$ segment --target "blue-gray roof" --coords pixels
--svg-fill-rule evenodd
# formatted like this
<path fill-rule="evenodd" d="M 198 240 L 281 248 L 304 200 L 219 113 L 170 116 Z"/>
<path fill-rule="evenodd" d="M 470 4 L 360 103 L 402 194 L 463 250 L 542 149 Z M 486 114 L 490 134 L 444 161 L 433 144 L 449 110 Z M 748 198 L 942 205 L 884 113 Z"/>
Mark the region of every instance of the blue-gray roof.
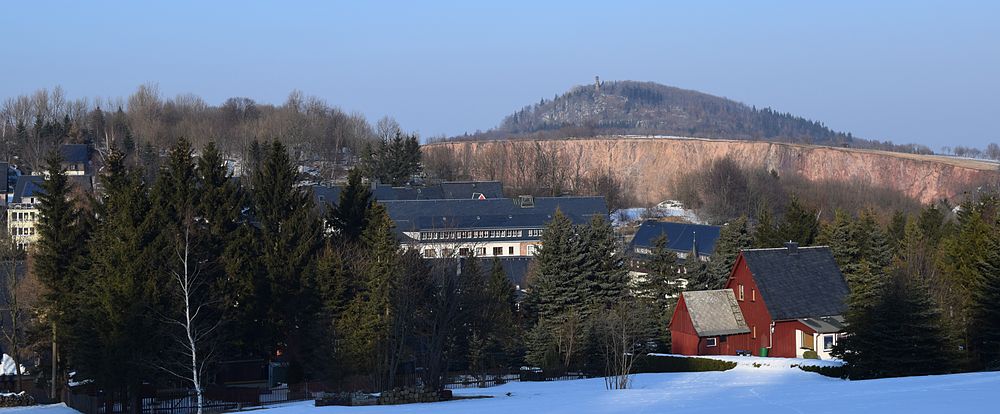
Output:
<path fill-rule="evenodd" d="M 402 187 L 394 187 L 387 185 L 376 185 L 372 193 L 376 199 L 384 201 L 399 200 L 428 200 L 451 199 L 470 199 L 477 198 L 481 195 L 488 199 L 503 198 L 502 185 L 499 181 L 462 181 L 458 182 L 445 182 L 424 186 Z"/>
<path fill-rule="evenodd" d="M 372 191 L 374 199 L 382 201 L 417 200 L 472 199 L 482 196 L 488 199 L 498 199 L 503 197 L 501 183 L 497 181 L 461 181 L 459 182 L 444 182 L 427 186 L 397 187 L 379 184 L 374 186 Z M 314 200 L 321 213 L 325 213 L 330 204 L 336 204 L 339 200 L 339 195 L 344 187 L 338 186 L 328 186 L 314 185 L 312 189 Z"/>
<path fill-rule="evenodd" d="M 44 180 L 44 176 L 26 175 L 18 176 L 14 189 L 12 201 L 14 203 L 21 203 L 23 198 L 34 196 L 42 191 L 41 185 Z"/>
<path fill-rule="evenodd" d="M 12 203 L 22 203 L 24 198 L 31 197 L 36 197 L 43 193 L 42 184 L 44 181 L 44 177 L 35 175 L 22 175 L 17 178 L 12 198 Z M 68 181 L 71 186 L 76 187 L 88 192 L 93 189 L 92 176 L 86 175 L 76 175 L 74 176 L 67 176 Z"/>
<path fill-rule="evenodd" d="M 547 197 L 534 199 L 534 207 L 522 208 L 515 200 L 503 198 L 481 200 L 465 199 L 437 200 L 411 200 L 389 201 L 379 200 L 395 223 L 399 231 L 463 229 L 541 228 L 550 221 L 557 208 L 575 223 L 581 224 L 587 222 L 595 215 L 607 215 L 608 211 L 604 197 Z"/>
<path fill-rule="evenodd" d="M 716 226 L 647 220 L 641 224 L 631 243 L 633 248 L 638 247 L 652 248 L 654 240 L 662 234 L 667 236 L 667 249 L 677 252 L 691 252 L 696 243 L 698 255 L 711 255 L 720 233 L 720 227 Z"/>
<path fill-rule="evenodd" d="M 60 146 L 60 152 L 65 163 L 85 163 L 89 162 L 89 151 L 86 144 L 64 144 Z"/>
<path fill-rule="evenodd" d="M 846 299 L 849 292 L 848 286 L 829 248 L 824 246 L 808 247 L 757 249 L 742 250 L 742 255 L 749 269 L 773 320 L 783 320 L 841 315 L 846 311 Z"/>

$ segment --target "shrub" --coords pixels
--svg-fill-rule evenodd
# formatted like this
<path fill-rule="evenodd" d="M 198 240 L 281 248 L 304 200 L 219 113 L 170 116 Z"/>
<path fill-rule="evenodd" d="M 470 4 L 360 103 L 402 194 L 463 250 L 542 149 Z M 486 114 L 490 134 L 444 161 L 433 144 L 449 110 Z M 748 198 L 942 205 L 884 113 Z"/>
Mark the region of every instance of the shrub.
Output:
<path fill-rule="evenodd" d="M 734 362 L 703 358 L 649 355 L 636 361 L 633 371 L 636 373 L 653 373 L 686 372 L 725 371 L 736 367 L 737 364 Z"/>
<path fill-rule="evenodd" d="M 816 351 L 812 350 L 808 350 L 803 353 L 803 358 L 806 359 L 819 359 L 818 353 Z"/>
<path fill-rule="evenodd" d="M 847 378 L 846 372 L 843 366 L 825 366 L 805 365 L 801 365 L 797 367 L 804 371 L 817 373 L 824 376 L 836 378 Z"/>

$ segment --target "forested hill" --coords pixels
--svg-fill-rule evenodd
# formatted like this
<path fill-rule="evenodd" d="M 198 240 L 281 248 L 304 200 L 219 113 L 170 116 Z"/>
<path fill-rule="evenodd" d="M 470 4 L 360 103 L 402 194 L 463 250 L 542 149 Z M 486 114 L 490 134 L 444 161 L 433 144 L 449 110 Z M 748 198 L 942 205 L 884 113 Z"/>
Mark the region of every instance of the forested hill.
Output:
<path fill-rule="evenodd" d="M 588 137 L 598 135 L 668 135 L 745 140 L 760 140 L 899 150 L 910 152 L 930 152 L 924 148 L 910 146 L 900 147 L 893 144 L 859 139 L 848 133 L 834 131 L 819 122 L 765 108 L 757 108 L 735 101 L 699 92 L 648 82 L 626 81 L 607 81 L 574 87 L 567 93 L 525 107 L 506 117 L 497 128 L 484 133 L 456 138 L 491 139 L 525 136 L 536 138 Z"/>

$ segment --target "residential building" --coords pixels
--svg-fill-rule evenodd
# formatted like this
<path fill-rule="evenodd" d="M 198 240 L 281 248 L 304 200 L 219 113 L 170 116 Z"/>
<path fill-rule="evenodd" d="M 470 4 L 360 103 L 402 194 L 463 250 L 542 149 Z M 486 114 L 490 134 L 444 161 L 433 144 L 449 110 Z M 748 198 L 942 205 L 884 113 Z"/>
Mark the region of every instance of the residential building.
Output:
<path fill-rule="evenodd" d="M 799 247 L 794 243 L 789 243 L 783 248 L 742 250 L 738 256 L 726 285 L 723 290 L 683 292 L 670 322 L 672 352 L 688 355 L 723 355 L 748 354 L 781 357 L 803 357 L 806 352 L 813 351 L 821 358 L 828 359 L 843 330 L 848 286 L 828 247 Z"/>
<path fill-rule="evenodd" d="M 678 258 L 684 260 L 693 254 L 701 261 L 707 261 L 714 251 L 714 247 L 720 233 L 720 227 L 716 226 L 693 224 L 687 223 L 647 220 L 642 223 L 629 244 L 629 248 L 636 258 L 645 259 L 651 254 L 655 240 L 662 235 L 667 237 L 667 249 L 677 254 Z"/>
<path fill-rule="evenodd" d="M 87 145 L 83 144 L 64 144 L 60 146 L 60 150 L 63 160 L 62 165 L 67 175 L 74 176 L 93 175 L 90 160 L 90 151 Z"/>
<path fill-rule="evenodd" d="M 418 200 L 380 201 L 396 225 L 403 247 L 420 251 L 423 256 L 428 258 L 458 256 L 494 257 L 533 256 L 541 242 L 542 231 L 558 209 L 574 223 L 581 224 L 589 222 L 594 215 L 608 215 L 608 210 L 603 197 L 535 197 L 525 196 L 517 199 L 500 198 L 484 199 Z"/>
<path fill-rule="evenodd" d="M 456 181 L 420 186 L 393 187 L 393 186 L 375 183 L 371 183 L 371 189 L 374 199 L 381 201 L 418 200 L 465 199 L 475 199 L 482 200 L 503 198 L 503 191 L 502 184 L 497 181 Z M 314 200 L 321 213 L 325 213 L 327 205 L 338 203 L 341 186 L 328 186 L 316 185 L 312 187 Z"/>
<path fill-rule="evenodd" d="M 18 176 L 11 201 L 7 207 L 7 230 L 17 247 L 25 249 L 32 243 L 37 241 L 38 235 L 36 228 L 36 224 L 40 216 L 38 206 L 40 201 L 39 197 L 42 193 L 42 187 L 45 177 L 38 175 Z M 93 190 L 93 181 L 91 175 L 73 175 L 68 177 L 70 185 L 79 190 L 89 192 Z"/>

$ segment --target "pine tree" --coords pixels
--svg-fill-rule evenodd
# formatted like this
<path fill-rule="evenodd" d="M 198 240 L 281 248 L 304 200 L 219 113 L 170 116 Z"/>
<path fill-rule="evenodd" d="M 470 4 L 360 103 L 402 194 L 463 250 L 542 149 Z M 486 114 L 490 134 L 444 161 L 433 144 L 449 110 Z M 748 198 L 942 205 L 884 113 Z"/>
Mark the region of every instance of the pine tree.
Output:
<path fill-rule="evenodd" d="M 528 298 L 532 303 L 532 308 L 536 310 L 539 318 L 550 318 L 570 309 L 580 310 L 584 305 L 589 284 L 584 280 L 580 271 L 585 259 L 577 235 L 577 230 L 568 217 L 557 210 L 543 232 L 541 239 L 542 244 L 535 256 L 536 266 L 529 282 L 530 293 Z"/>
<path fill-rule="evenodd" d="M 781 247 L 786 240 L 781 240 L 781 235 L 779 234 L 772 217 L 770 209 L 765 205 L 760 210 L 757 220 L 756 226 L 754 226 L 753 239 L 753 248 L 766 248 Z"/>
<path fill-rule="evenodd" d="M 848 376 L 854 379 L 875 378 L 883 375 L 885 346 L 893 338 L 887 338 L 885 321 L 879 317 L 880 302 L 888 285 L 888 277 L 882 272 L 866 263 L 861 263 L 857 272 L 849 275 L 848 280 L 851 290 L 847 300 L 848 309 L 845 315 L 844 335 L 835 347 L 833 354 L 847 363 Z"/>
<path fill-rule="evenodd" d="M 157 261 L 161 248 L 155 242 L 159 225 L 156 221 L 140 173 L 124 166 L 124 155 L 114 150 L 109 158 L 102 181 L 104 191 L 98 208 L 100 220 L 97 224 L 92 241 L 88 280 L 80 285 L 78 314 L 69 346 L 73 364 L 83 376 L 94 379 L 106 389 L 126 389 L 133 405 L 137 403 L 141 383 L 155 376 L 154 364 L 165 343 L 164 328 L 157 314 L 163 314 L 165 307 L 163 279 L 157 276 Z"/>
<path fill-rule="evenodd" d="M 352 242 L 357 241 L 366 226 L 366 214 L 371 205 L 373 198 L 370 188 L 362 183 L 362 174 L 359 169 L 355 168 L 349 172 L 348 183 L 340 194 L 338 202 L 335 208 L 330 210 L 328 220 L 330 224 L 344 240 Z"/>
<path fill-rule="evenodd" d="M 971 351 L 978 355 L 980 368 L 994 369 L 1000 366 L 1000 236 L 993 232 L 986 255 L 977 265 L 978 274 L 973 284 L 970 312 L 971 324 L 975 326 L 971 333 L 970 344 Z"/>
<path fill-rule="evenodd" d="M 275 336 L 272 343 L 287 355 L 290 363 L 289 375 L 293 378 L 302 374 L 305 362 L 302 358 L 305 344 L 301 343 L 302 330 L 308 323 L 319 304 L 313 284 L 316 258 L 322 243 L 321 226 L 312 208 L 312 197 L 300 187 L 296 186 L 297 172 L 284 146 L 277 141 L 269 145 L 261 166 L 254 174 L 253 185 L 253 212 L 259 224 L 259 260 L 269 283 L 269 300 L 262 302 L 268 304 L 268 324 Z"/>
<path fill-rule="evenodd" d="M 899 246 L 905 236 L 905 232 L 907 224 L 907 216 L 901 211 L 895 210 L 889 223 L 886 229 L 886 233 L 889 244 L 892 250 L 895 251 Z"/>
<path fill-rule="evenodd" d="M 724 286 L 730 275 L 740 250 L 751 248 L 752 238 L 748 230 L 746 217 L 740 217 L 723 227 L 707 266 L 701 271 L 692 276 L 688 286 L 690 290 L 718 289 Z"/>
<path fill-rule="evenodd" d="M 882 268 L 888 268 L 891 264 L 894 253 L 886 235 L 876 219 L 875 214 L 872 210 L 863 210 L 857 223 L 857 228 L 859 240 L 859 254 L 862 259 L 866 260 L 874 266 L 878 266 Z"/>
<path fill-rule="evenodd" d="M 367 225 L 361 237 L 363 255 L 357 263 L 357 277 L 351 288 L 355 293 L 336 325 L 343 338 L 344 360 L 352 362 L 354 372 L 370 373 L 376 388 L 390 384 L 391 356 L 395 349 L 391 334 L 394 321 L 398 316 L 393 306 L 393 299 L 401 282 L 403 267 L 399 253 L 398 243 L 393 232 L 393 223 L 382 206 L 375 204 L 368 212 Z"/>
<path fill-rule="evenodd" d="M 589 317 L 589 308 L 606 309 L 621 300 L 628 291 L 628 276 L 624 261 L 624 252 L 619 244 L 610 221 L 599 215 L 595 215 L 585 228 L 580 230 L 581 234 L 580 247 L 583 251 L 584 257 L 584 263 L 581 269 L 584 273 L 583 278 L 589 286 L 584 294 L 587 298 L 585 302 L 587 306 L 582 311 L 583 317 Z"/>
<path fill-rule="evenodd" d="M 51 317 L 59 322 L 63 316 L 71 313 L 73 306 L 71 302 L 72 294 L 80 288 L 79 276 L 73 270 L 73 263 L 80 251 L 80 242 L 85 236 L 80 233 L 79 214 L 70 195 L 70 186 L 65 172 L 62 167 L 62 157 L 58 151 L 53 151 L 47 159 L 46 169 L 50 175 L 41 183 L 42 190 L 39 196 L 39 219 L 37 225 L 38 237 L 33 254 L 33 270 L 48 290 L 45 298 Z"/>
<path fill-rule="evenodd" d="M 795 242 L 802 246 L 809 246 L 813 245 L 819 230 L 819 225 L 815 210 L 810 209 L 803 205 L 797 197 L 793 196 L 786 210 L 782 221 L 778 228 L 778 233 L 783 240 Z"/>
<path fill-rule="evenodd" d="M 657 310 L 665 311 L 669 306 L 669 297 L 677 293 L 673 283 L 677 276 L 677 254 L 667 249 L 668 241 L 666 234 L 662 234 L 654 239 L 649 259 L 646 264 L 646 276 L 636 285 L 636 296 L 651 300 Z"/>

